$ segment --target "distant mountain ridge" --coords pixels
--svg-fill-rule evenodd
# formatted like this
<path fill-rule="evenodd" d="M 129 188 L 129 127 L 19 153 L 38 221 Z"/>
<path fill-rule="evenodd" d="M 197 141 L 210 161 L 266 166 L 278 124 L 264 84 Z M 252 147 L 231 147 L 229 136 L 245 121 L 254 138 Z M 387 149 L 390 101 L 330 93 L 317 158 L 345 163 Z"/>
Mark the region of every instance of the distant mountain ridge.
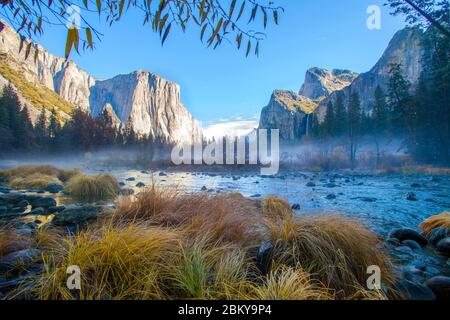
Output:
<path fill-rule="evenodd" d="M 10 82 L 16 89 L 18 94 L 24 105 L 29 109 L 32 121 L 36 119 L 42 107 L 46 108 L 48 113 L 54 108 L 61 120 L 70 119 L 70 112 L 77 107 L 90 113 L 94 116 L 101 114 L 104 109 L 114 118 L 118 126 L 130 126 L 137 134 L 155 137 L 171 143 L 184 142 L 190 143 L 201 140 L 202 130 L 199 124 L 182 103 L 180 97 L 180 86 L 148 71 L 137 71 L 127 75 L 121 75 L 105 80 L 97 80 L 84 71 L 77 67 L 75 63 L 53 55 L 40 45 L 32 46 L 28 59 L 25 59 L 25 48 L 19 53 L 20 37 L 10 25 L 0 19 L 0 54 L 2 58 L 0 65 L 0 87 Z M 46 93 L 39 99 L 35 98 L 42 92 Z M 36 62 L 33 56 L 38 49 Z M 29 43 L 26 39 L 24 47 Z"/>
<path fill-rule="evenodd" d="M 269 129 L 280 129 L 280 135 L 284 140 L 293 141 L 301 139 L 308 131 L 310 118 L 309 114 L 314 113 L 318 116 L 319 121 L 323 121 L 327 109 L 328 103 L 336 100 L 337 94 L 341 94 L 346 105 L 351 92 L 356 92 L 360 95 L 361 105 L 365 113 L 370 113 L 373 105 L 375 89 L 378 85 L 386 92 L 389 79 L 389 70 L 393 64 L 400 64 L 404 76 L 413 86 L 417 85 L 420 76 L 425 67 L 423 59 L 425 52 L 425 32 L 417 28 L 406 28 L 399 31 L 394 35 L 382 56 L 370 71 L 360 74 L 347 70 L 329 70 L 321 68 L 311 68 L 306 72 L 305 81 L 298 94 L 291 92 L 282 94 L 282 96 L 289 96 L 299 104 L 307 107 L 294 109 L 289 106 L 293 101 L 287 103 L 277 97 L 282 90 L 276 90 L 272 95 L 269 105 L 263 108 L 261 113 L 260 128 Z"/>

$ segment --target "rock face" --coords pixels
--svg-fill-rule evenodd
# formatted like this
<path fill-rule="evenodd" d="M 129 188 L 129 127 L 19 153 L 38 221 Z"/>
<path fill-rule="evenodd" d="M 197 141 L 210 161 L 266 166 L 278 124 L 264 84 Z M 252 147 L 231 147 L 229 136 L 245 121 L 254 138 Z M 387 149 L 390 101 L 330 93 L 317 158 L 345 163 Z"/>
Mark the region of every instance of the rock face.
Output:
<path fill-rule="evenodd" d="M 425 38 L 425 34 L 422 30 L 415 28 L 406 28 L 397 32 L 391 40 L 383 55 L 371 70 L 358 76 L 350 85 L 341 90 L 333 92 L 330 97 L 321 101 L 317 110 L 320 120 L 322 120 L 325 114 L 328 102 L 330 101 L 334 102 L 338 93 L 342 94 L 345 103 L 347 103 L 351 92 L 355 91 L 359 94 L 363 110 L 367 113 L 371 112 L 374 100 L 374 93 L 377 86 L 379 86 L 386 92 L 390 76 L 389 73 L 392 65 L 396 64 L 400 65 L 404 76 L 413 86 L 417 84 L 422 71 L 424 68 Z"/>
<path fill-rule="evenodd" d="M 331 71 L 326 69 L 320 68 L 315 67 L 308 70 L 305 76 L 305 81 L 300 89 L 299 94 L 314 100 L 329 96 L 333 91 L 341 90 L 346 87 L 349 86 L 358 75 L 358 74 L 348 70 L 342 70 L 336 69 Z"/>
<path fill-rule="evenodd" d="M 259 129 L 280 129 L 280 139 L 287 141 L 294 141 L 299 139 L 306 133 L 307 123 L 309 116 L 307 115 L 313 111 L 316 105 L 312 100 L 291 91 L 275 90 L 272 95 L 268 105 L 264 107 L 261 113 Z"/>
<path fill-rule="evenodd" d="M 142 135 L 148 135 L 161 138 L 166 141 L 196 141 L 201 134 L 201 130 L 197 122 L 180 101 L 180 86 L 155 74 L 145 71 L 137 71 L 127 75 L 120 75 L 108 80 L 98 81 L 91 89 L 90 102 L 91 112 L 95 117 L 102 113 L 105 108 L 113 108 L 108 112 L 113 112 L 122 124 L 132 124 L 134 131 Z"/>
<path fill-rule="evenodd" d="M 46 51 L 42 46 L 33 44 L 28 59 L 25 59 L 25 49 L 19 53 L 20 35 L 4 21 L 0 20 L 0 53 L 2 60 L 0 71 L 0 88 L 10 83 L 15 87 L 21 99 L 30 111 L 32 121 L 36 119 L 43 105 L 30 100 L 24 93 L 23 83 L 40 91 L 45 89 L 50 98 L 44 107 L 50 110 L 56 105 L 51 105 L 55 99 L 51 94 L 55 93 L 66 105 L 55 108 L 64 120 L 68 118 L 71 109 L 78 107 L 96 116 L 106 110 L 113 120 L 116 126 L 131 126 L 134 131 L 142 135 L 149 135 L 167 142 L 192 142 L 201 140 L 201 127 L 181 102 L 179 86 L 155 74 L 145 71 L 139 71 L 126 75 L 120 75 L 111 79 L 102 81 L 96 80 L 84 71 L 77 67 L 75 63 L 53 55 Z M 20 73 L 21 83 L 17 83 L 17 77 L 12 77 L 8 74 L 7 69 Z M 33 58 L 37 49 L 38 53 L 36 62 Z M 29 42 L 25 40 L 24 44 L 25 48 Z"/>

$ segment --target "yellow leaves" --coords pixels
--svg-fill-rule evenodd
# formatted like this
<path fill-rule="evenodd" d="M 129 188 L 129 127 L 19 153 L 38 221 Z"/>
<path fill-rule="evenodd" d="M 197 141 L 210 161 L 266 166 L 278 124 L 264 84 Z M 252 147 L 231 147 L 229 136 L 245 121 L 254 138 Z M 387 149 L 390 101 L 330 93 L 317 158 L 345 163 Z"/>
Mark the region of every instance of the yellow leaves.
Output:
<path fill-rule="evenodd" d="M 76 51 L 79 52 L 78 50 L 79 44 L 79 32 L 76 26 L 72 26 L 68 31 L 67 36 L 65 52 L 65 57 L 67 60 L 73 47 L 75 47 Z"/>

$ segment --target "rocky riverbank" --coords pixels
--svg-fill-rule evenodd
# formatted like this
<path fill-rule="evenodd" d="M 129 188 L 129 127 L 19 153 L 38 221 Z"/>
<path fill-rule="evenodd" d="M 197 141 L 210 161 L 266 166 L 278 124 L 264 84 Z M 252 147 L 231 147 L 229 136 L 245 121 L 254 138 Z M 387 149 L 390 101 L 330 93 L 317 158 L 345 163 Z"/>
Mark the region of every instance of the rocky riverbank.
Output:
<path fill-rule="evenodd" d="M 0 184 L 0 293 L 2 298 L 27 298 L 17 293 L 17 289 L 31 286 L 45 270 L 43 259 L 46 243 L 46 231 L 51 230 L 70 237 L 90 225 L 97 223 L 102 216 L 108 216 L 120 203 L 109 201 L 80 201 L 67 194 L 66 187 L 70 178 L 66 183 L 48 184 L 40 189 L 32 188 L 20 190 L 11 188 L 12 179 L 3 177 Z M 444 213 L 438 216 L 429 218 L 414 230 L 410 228 L 393 228 L 387 232 L 382 245 L 387 248 L 394 266 L 393 271 L 397 279 L 394 285 L 406 299 L 449 299 L 450 281 L 449 245 L 450 241 L 450 213 Z M 145 190 L 145 183 L 129 178 L 124 178 L 117 193 L 128 195 L 133 194 L 135 190 Z M 274 249 L 274 243 L 262 242 L 255 258 L 259 259 L 267 253 L 270 248 Z M 249 200 L 242 197 L 239 201 L 255 203 L 260 207 L 265 200 Z M 301 204 L 290 204 L 290 210 L 301 211 Z M 160 177 L 165 178 L 167 174 L 162 172 Z M 207 187 L 202 194 L 208 194 Z"/>

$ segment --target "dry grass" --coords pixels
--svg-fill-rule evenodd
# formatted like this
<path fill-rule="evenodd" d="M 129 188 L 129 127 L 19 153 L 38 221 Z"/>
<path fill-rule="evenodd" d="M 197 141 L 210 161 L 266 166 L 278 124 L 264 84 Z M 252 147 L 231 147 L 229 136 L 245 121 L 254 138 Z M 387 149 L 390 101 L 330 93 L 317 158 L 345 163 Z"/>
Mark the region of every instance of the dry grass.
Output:
<path fill-rule="evenodd" d="M 38 299 L 159 299 L 166 298 L 160 286 L 163 283 L 157 280 L 163 276 L 163 272 L 173 259 L 172 254 L 176 254 L 179 242 L 177 233 L 164 229 L 135 224 L 119 226 L 115 224 L 113 228 L 110 224 L 99 228 L 89 228 L 73 237 L 66 236 L 61 238 L 57 241 L 53 241 L 53 245 L 44 252 L 44 259 L 46 263 L 46 271 L 36 282 L 29 292 L 32 296 Z M 82 274 L 81 289 L 78 293 L 71 292 L 66 285 L 67 276 L 66 272 L 67 267 L 72 265 L 79 266 Z"/>
<path fill-rule="evenodd" d="M 311 273 L 327 287 L 335 292 L 338 297 L 347 297 L 357 293 L 357 287 L 366 287 L 367 267 L 373 265 L 379 266 L 383 276 L 383 282 L 388 285 L 393 283 L 393 277 L 388 257 L 379 247 L 380 243 L 378 237 L 359 223 L 339 216 L 310 216 L 312 217 L 293 218 L 282 221 L 277 221 L 266 220 L 268 228 L 268 237 L 273 245 L 272 260 L 278 264 L 283 264 L 293 267 L 300 265 L 304 269 Z M 270 269 L 269 265 L 266 269 Z"/>
<path fill-rule="evenodd" d="M 446 228 L 450 228 L 450 212 L 445 211 L 438 215 L 432 216 L 427 219 L 420 224 L 419 226 L 423 233 L 426 237 L 429 237 L 434 229 L 441 227 Z"/>
<path fill-rule="evenodd" d="M 17 177 L 12 179 L 9 184 L 13 189 L 36 189 L 41 190 L 47 188 L 51 184 L 62 184 L 60 180 L 54 176 L 43 174 L 38 173 L 34 173 L 24 177 Z"/>
<path fill-rule="evenodd" d="M 245 299 L 250 300 L 330 300 L 332 297 L 327 289 L 319 282 L 311 279 L 310 275 L 303 271 L 301 267 L 294 268 L 283 265 L 277 268 L 264 278 L 262 284 L 251 286 L 248 293 L 242 297 Z"/>
<path fill-rule="evenodd" d="M 38 174 L 50 176 L 57 176 L 59 170 L 55 167 L 48 165 L 23 165 L 10 169 L 2 170 L 2 177 L 13 178 L 21 177 L 24 178 L 30 176 L 34 174 Z"/>
<path fill-rule="evenodd" d="M 57 176 L 59 180 L 65 183 L 69 181 L 72 178 L 78 175 L 82 174 L 80 170 L 76 168 L 72 168 L 74 169 L 59 169 Z"/>
<path fill-rule="evenodd" d="M 182 228 L 193 236 L 209 234 L 211 241 L 224 242 L 231 242 L 237 244 L 244 245 L 259 239 L 257 228 L 260 223 L 259 215 L 255 201 L 249 200 L 238 194 L 209 195 L 204 193 L 198 194 L 182 194 L 172 189 L 163 189 L 153 186 L 136 196 L 136 201 L 129 197 L 125 197 L 119 200 L 116 211 L 114 215 L 116 219 L 131 221 L 150 221 L 154 224 L 159 225 Z"/>
<path fill-rule="evenodd" d="M 68 181 L 65 187 L 65 191 L 73 197 L 80 200 L 89 201 L 102 200 L 111 199 L 117 196 L 120 188 L 117 179 L 109 175 L 105 174 L 94 176 L 89 176 L 81 174 L 73 177 Z"/>
<path fill-rule="evenodd" d="M 311 299 L 386 299 L 384 293 L 365 290 L 368 265 L 377 265 L 381 268 L 383 284 L 392 285 L 392 277 L 388 258 L 378 247 L 378 238 L 359 223 L 336 216 L 327 216 L 295 218 L 288 203 L 279 198 L 269 197 L 261 202 L 249 200 L 238 194 L 209 195 L 205 194 L 183 194 L 175 190 L 165 190 L 153 186 L 135 197 L 121 198 L 114 212 L 93 223 L 75 235 L 66 235 L 55 229 L 41 229 L 37 235 L 37 242 L 45 260 L 46 272 L 36 277 L 33 287 L 18 290 L 34 299 L 282 299 L 298 300 Z M 274 245 L 268 274 L 262 274 L 256 264 L 255 251 L 266 240 Z M 82 277 L 81 291 L 69 291 L 66 285 L 67 277 L 66 270 L 69 265 L 79 265 Z"/>

